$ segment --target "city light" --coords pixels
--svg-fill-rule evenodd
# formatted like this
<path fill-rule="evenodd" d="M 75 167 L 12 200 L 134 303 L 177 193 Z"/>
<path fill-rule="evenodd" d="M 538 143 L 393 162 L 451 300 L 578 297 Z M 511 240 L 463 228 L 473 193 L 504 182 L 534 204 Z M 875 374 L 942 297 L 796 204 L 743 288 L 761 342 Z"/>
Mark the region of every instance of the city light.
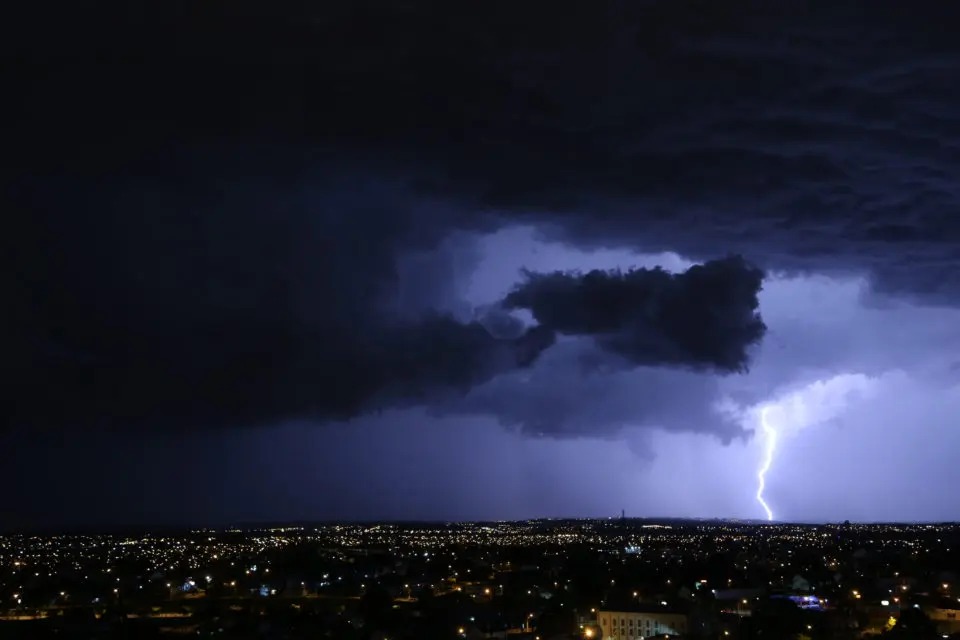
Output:
<path fill-rule="evenodd" d="M 657 616 L 683 616 L 670 608 L 673 597 L 645 599 L 644 594 L 662 591 L 664 583 L 691 584 L 675 566 L 708 559 L 718 551 L 739 553 L 729 570 L 746 573 L 761 554 L 779 571 L 758 582 L 746 575 L 733 579 L 739 589 L 773 589 L 790 593 L 792 577 L 808 571 L 810 556 L 797 550 L 814 551 L 813 564 L 837 570 L 846 567 L 860 547 L 891 565 L 908 557 L 917 567 L 898 576 L 886 595 L 866 590 L 870 577 L 861 574 L 855 582 L 817 581 L 808 588 L 817 595 L 788 595 L 806 609 L 826 608 L 827 596 L 854 610 L 897 614 L 906 596 L 901 589 L 958 598 L 939 563 L 952 546 L 960 544 L 960 525 L 828 525 L 822 528 L 791 524 L 755 525 L 741 522 L 697 523 L 683 527 L 652 529 L 615 522 L 546 520 L 476 525 L 410 526 L 331 525 L 293 534 L 254 532 L 246 536 L 191 533 L 137 538 L 126 536 L 0 537 L 0 566 L 12 566 L 12 557 L 29 558 L 31 582 L 8 573 L 6 587 L 0 586 L 6 609 L 0 607 L 0 619 L 61 619 L 60 609 L 94 609 L 133 598 L 155 598 L 146 617 L 194 617 L 207 599 L 228 596 L 232 599 L 295 598 L 287 604 L 295 611 L 307 608 L 300 598 L 342 599 L 348 608 L 356 606 L 364 593 L 385 586 L 393 590 L 394 610 L 404 616 L 400 603 L 414 602 L 425 595 L 441 598 L 462 591 L 474 596 L 498 594 L 508 601 L 523 596 L 529 608 L 515 618 L 515 632 L 531 632 L 550 606 L 569 611 L 575 603 L 567 593 L 577 587 L 575 579 L 556 579 L 565 557 L 576 558 L 586 544 L 596 555 L 595 567 L 604 572 L 600 591 L 581 594 L 597 604 L 585 607 L 570 631 L 590 640 L 606 637 L 611 620 L 606 611 L 615 606 L 602 595 L 613 575 L 621 584 L 622 566 L 637 562 L 633 556 L 617 556 L 628 542 L 642 548 L 648 562 L 658 563 L 660 574 L 647 580 L 636 578 L 624 593 L 634 603 L 652 604 Z M 549 564 L 526 564 L 534 582 L 521 585 L 502 579 L 518 570 L 506 559 L 520 549 L 541 549 L 548 545 L 555 551 Z M 280 562 L 290 549 L 319 548 L 329 568 L 308 574 Z M 765 597 L 716 590 L 718 612 L 742 618 Z M 422 559 L 425 548 L 442 563 L 431 581 L 408 571 L 405 560 Z M 460 618 L 462 626 L 447 626 L 466 638 L 483 618 L 471 611 Z M 273 584 L 242 579 L 255 559 L 262 574 L 270 564 Z M 366 549 L 391 549 L 374 568 L 353 563 L 356 558 L 365 558 Z M 681 624 L 662 623 L 648 633 L 687 634 Z M 487 597 L 474 605 L 502 615 L 499 599 Z M 469 562 L 475 566 L 458 572 L 475 576 L 469 583 L 457 582 L 458 563 Z M 720 627 L 714 637 L 739 637 L 736 627 Z M 789 425 L 772 416 L 781 439 Z M 556 587 L 542 593 L 531 584 L 551 584 Z M 129 562 L 136 557 L 148 561 L 144 566 Z M 693 581 L 705 592 L 703 579 Z M 820 626 L 811 620 L 811 634 Z"/>

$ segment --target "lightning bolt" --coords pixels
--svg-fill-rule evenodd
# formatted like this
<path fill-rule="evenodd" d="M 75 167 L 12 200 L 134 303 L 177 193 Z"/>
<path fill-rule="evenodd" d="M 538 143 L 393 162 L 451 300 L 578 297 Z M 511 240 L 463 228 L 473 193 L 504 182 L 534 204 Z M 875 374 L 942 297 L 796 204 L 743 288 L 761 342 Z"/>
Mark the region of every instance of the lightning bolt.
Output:
<path fill-rule="evenodd" d="M 771 407 L 767 406 L 761 410 L 760 417 L 760 424 L 764 434 L 764 454 L 762 463 L 757 473 L 758 483 L 756 498 L 766 513 L 768 522 L 773 520 L 773 513 L 763 496 L 766 485 L 766 475 L 771 466 L 777 442 L 777 433 L 773 426 L 771 426 L 768 420 L 768 414 Z"/>

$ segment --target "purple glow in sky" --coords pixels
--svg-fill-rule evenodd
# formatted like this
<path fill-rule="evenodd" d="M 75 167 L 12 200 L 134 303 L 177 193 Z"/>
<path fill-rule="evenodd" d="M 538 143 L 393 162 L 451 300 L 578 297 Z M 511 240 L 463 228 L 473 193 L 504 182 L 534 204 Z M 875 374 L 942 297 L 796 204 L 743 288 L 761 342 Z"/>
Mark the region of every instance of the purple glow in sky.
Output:
<path fill-rule="evenodd" d="M 943 417 L 920 426 L 919 414 L 930 410 L 944 417 L 956 399 L 958 376 L 950 358 L 960 344 L 960 312 L 882 298 L 870 292 L 864 277 L 806 274 L 793 276 L 772 274 L 765 282 L 760 300 L 770 336 L 759 348 L 749 375 L 722 378 L 707 396 L 690 373 L 690 395 L 684 394 L 684 379 L 673 379 L 675 398 L 660 422 L 632 423 L 628 412 L 610 417 L 609 437 L 596 445 L 636 452 L 632 465 L 639 474 L 635 491 L 620 499 L 633 511 L 666 515 L 766 517 L 754 498 L 757 486 L 756 472 L 764 463 L 766 441 L 758 429 L 760 408 L 766 407 L 778 441 L 767 475 L 769 504 L 778 506 L 777 517 L 784 520 L 841 518 L 848 508 L 865 514 L 876 508 L 889 519 L 909 503 L 909 478 L 929 478 L 924 442 L 929 438 L 957 441 Z M 467 288 L 474 304 L 496 299 L 514 280 L 515 271 L 524 267 L 533 270 L 650 267 L 681 271 L 691 264 L 676 254 L 640 255 L 610 249 L 584 251 L 538 240 L 531 229 L 512 229 L 483 239 L 484 255 Z M 745 434 L 726 443 L 711 432 L 724 433 L 724 428 L 699 425 L 679 431 L 668 415 L 685 416 L 690 402 L 714 405 L 716 423 L 734 414 Z M 885 434 L 912 428 L 923 434 L 912 445 L 901 448 L 895 489 L 887 481 L 866 487 L 858 478 L 877 475 L 888 460 Z M 913 426 L 894 424 L 883 404 L 898 397 L 902 407 L 917 406 Z M 599 405 L 616 405 L 632 391 L 627 383 L 594 400 Z M 931 509 L 926 519 L 948 518 L 958 505 L 947 501 Z M 855 498 L 830 486 L 862 486 Z M 710 482 L 703 482 L 703 473 L 681 473 L 683 467 L 709 470 Z M 825 464 L 837 455 L 845 460 L 844 464 Z M 635 373 L 638 388 L 650 383 Z M 890 503 L 890 490 L 905 502 Z M 792 486 L 806 486 L 810 493 L 794 490 Z M 811 442 L 820 442 L 821 450 L 811 450 Z M 807 457 L 798 457 L 794 451 L 807 451 Z M 570 391 L 559 387 L 558 396 Z"/>
<path fill-rule="evenodd" d="M 604 2 L 573 5 L 411 2 L 355 8 L 351 3 L 265 4 L 254 20 L 245 3 L 221 3 L 189 20 L 161 2 L 150 12 L 74 13 L 68 30 L 49 30 L 49 16 L 23 2 L 21 26 L 0 44 L 27 70 L 11 80 L 10 176 L 0 193 L 0 210 L 14 212 L 6 234 L 4 361 L 9 382 L 0 432 L 0 486 L 8 487 L 0 517 L 12 527 L 138 523 L 220 524 L 245 520 L 426 518 L 463 519 L 630 515 L 834 521 L 960 519 L 959 467 L 950 455 L 960 446 L 960 154 L 959 39 L 941 26 L 957 22 L 952 3 L 834 2 L 817 12 L 775 3 Z"/>
<path fill-rule="evenodd" d="M 322 427 L 301 421 L 263 431 L 157 436 L 145 442 L 131 436 L 119 445 L 94 436 L 82 437 L 50 457 L 50 465 L 65 468 L 73 480 L 50 485 L 51 499 L 66 504 L 82 495 L 106 490 L 127 473 L 148 474 L 159 479 L 138 496 L 151 510 L 130 509 L 119 515 L 147 521 L 206 517 L 216 521 L 324 515 L 331 518 L 501 519 L 556 516 L 609 516 L 625 509 L 629 515 L 767 518 L 756 498 L 758 470 L 763 463 L 766 440 L 758 429 L 758 412 L 766 407 L 778 440 L 766 478 L 764 496 L 779 521 L 949 519 L 960 507 L 960 498 L 932 489 L 959 478 L 950 454 L 960 443 L 954 420 L 960 413 L 960 373 L 950 360 L 960 346 L 960 312 L 883 299 L 869 292 L 863 278 L 772 274 L 765 280 L 761 303 L 770 334 L 757 351 L 748 375 L 719 377 L 706 373 L 645 369 L 576 369 L 570 374 L 567 365 L 589 359 L 591 348 L 566 344 L 529 371 L 518 373 L 520 393 L 504 396 L 496 380 L 471 392 L 463 402 L 433 407 L 394 410 Z M 537 239 L 531 229 L 512 229 L 481 238 L 476 266 L 460 274 L 468 306 L 487 304 L 510 287 L 522 267 L 538 270 L 657 266 L 680 272 L 691 263 L 674 254 L 644 255 L 618 250 L 585 251 Z M 244 507 L 229 498 L 208 500 L 184 516 L 177 516 L 183 477 L 215 494 L 247 496 Z M 544 432 L 534 418 L 553 405 L 569 405 L 564 423 Z M 43 443 L 35 438 L 19 444 L 26 460 Z M 645 397 L 648 389 L 656 389 L 655 409 Z M 229 454 L 218 443 L 230 436 Z M 475 408 L 469 404 L 473 397 L 487 399 Z M 6 469 L 7 480 L 24 470 Z"/>

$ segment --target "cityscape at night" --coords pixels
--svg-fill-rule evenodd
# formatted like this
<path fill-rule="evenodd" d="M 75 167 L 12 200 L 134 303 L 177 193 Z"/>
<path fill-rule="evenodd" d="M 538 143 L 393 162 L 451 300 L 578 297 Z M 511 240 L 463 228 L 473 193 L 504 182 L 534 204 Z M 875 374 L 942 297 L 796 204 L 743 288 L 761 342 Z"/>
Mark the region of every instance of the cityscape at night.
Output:
<path fill-rule="evenodd" d="M 600 520 L 538 520 L 515 522 L 341 524 L 113 535 L 7 535 L 0 538 L 0 593 L 4 601 L 0 633 L 19 631 L 26 637 L 147 637 L 290 638 L 567 638 L 858 638 L 882 634 L 897 638 L 960 637 L 960 525 L 757 524 L 741 522 L 612 518 Z"/>
<path fill-rule="evenodd" d="M 192 638 L 270 640 L 960 640 L 960 2 L 954 0 L 324 0 L 52 0 L 14 2 L 1 19 L 0 231 L 0 639 L 117 640 Z"/>

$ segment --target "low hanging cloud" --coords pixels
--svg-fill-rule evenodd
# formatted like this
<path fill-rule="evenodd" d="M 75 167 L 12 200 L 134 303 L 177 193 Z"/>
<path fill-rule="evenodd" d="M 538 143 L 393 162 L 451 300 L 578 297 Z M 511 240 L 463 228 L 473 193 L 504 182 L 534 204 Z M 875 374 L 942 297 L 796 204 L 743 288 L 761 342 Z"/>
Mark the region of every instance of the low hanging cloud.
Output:
<path fill-rule="evenodd" d="M 374 182 L 361 191 L 321 176 L 303 197 L 292 198 L 268 179 L 231 186 L 214 199 L 211 182 L 188 190 L 170 173 L 147 180 L 126 179 L 103 185 L 67 185 L 59 191 L 23 190 L 34 212 L 21 227 L 13 262 L 20 277 L 9 300 L 8 365 L 14 379 L 4 411 L 5 426 L 79 426 L 197 428 L 272 424 L 293 419 L 341 420 L 393 407 L 431 405 L 529 367 L 571 326 L 567 322 L 521 326 L 491 312 L 473 319 L 457 311 L 458 265 L 447 260 L 450 255 L 469 255 L 469 238 L 449 246 L 459 219 L 438 217 L 436 209 L 394 185 Z M 748 340 L 736 318 L 755 309 L 756 272 L 737 262 L 723 262 L 676 282 L 653 275 L 668 291 L 646 299 L 662 305 L 665 311 L 643 322 L 629 302 L 623 309 L 621 335 L 583 333 L 637 365 L 740 368 Z M 695 342 L 672 327 L 686 311 L 707 315 L 705 338 L 717 344 Z M 618 293 L 628 299 L 642 292 L 632 284 Z M 594 305 L 587 298 L 562 301 L 570 313 L 572 304 Z M 389 209 L 397 215 L 381 218 L 373 212 Z"/>
<path fill-rule="evenodd" d="M 529 310 L 539 324 L 563 334 L 593 336 L 604 348 L 636 365 L 673 365 L 715 369 L 724 372 L 744 372 L 748 369 L 750 347 L 760 341 L 767 329 L 758 311 L 758 297 L 764 274 L 741 257 L 729 257 L 694 266 L 680 274 L 672 274 L 658 268 L 623 271 L 557 272 L 546 274 L 527 273 L 527 280 L 506 296 L 503 303 L 508 308 Z"/>
<path fill-rule="evenodd" d="M 493 416 L 501 425 L 531 436 L 551 438 L 618 437 L 628 432 L 639 433 L 654 429 L 715 435 L 724 442 L 748 434 L 737 417 L 724 415 L 714 408 L 720 395 L 717 376 L 687 368 L 637 366 L 599 350 L 591 337 L 561 338 L 528 369 L 497 377 L 458 398 L 453 398 L 433 408 L 439 414 Z"/>
<path fill-rule="evenodd" d="M 861 373 L 841 373 L 822 379 L 818 379 L 779 393 L 758 405 L 741 411 L 740 416 L 744 422 L 752 423 L 758 430 L 762 412 L 767 412 L 768 423 L 780 436 L 793 435 L 812 427 L 825 424 L 837 419 L 852 405 L 872 397 L 881 382 L 886 381 L 883 376 L 872 377 Z M 892 374 L 887 374 L 886 379 L 890 378 Z"/>

